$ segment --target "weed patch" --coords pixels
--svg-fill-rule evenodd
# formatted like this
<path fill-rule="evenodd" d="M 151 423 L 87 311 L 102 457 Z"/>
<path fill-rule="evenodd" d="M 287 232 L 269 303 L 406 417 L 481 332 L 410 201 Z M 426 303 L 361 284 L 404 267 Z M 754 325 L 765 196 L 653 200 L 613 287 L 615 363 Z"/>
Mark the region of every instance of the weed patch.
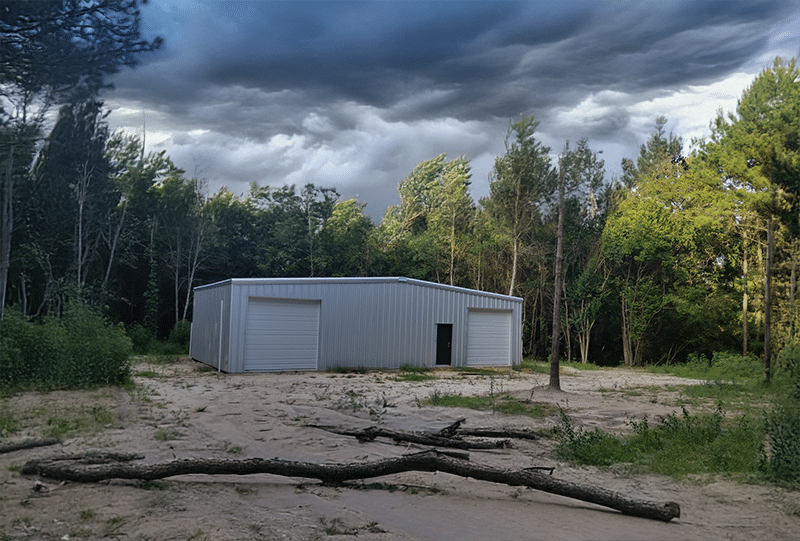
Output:
<path fill-rule="evenodd" d="M 60 439 L 78 434 L 95 434 L 106 428 L 110 427 L 115 421 L 115 413 L 102 405 L 91 405 L 66 410 L 57 415 L 51 415 L 47 417 L 45 432 L 46 436 Z"/>
<path fill-rule="evenodd" d="M 395 381 L 406 382 L 420 382 L 434 380 L 436 379 L 436 377 L 428 374 L 422 373 L 413 372 L 411 373 L 401 373 L 392 379 Z"/>
<path fill-rule="evenodd" d="M 764 423 L 750 416 L 740 416 L 733 419 L 726 419 L 721 410 L 708 414 L 691 414 L 684 409 L 681 415 L 671 415 L 661 418 L 654 427 L 646 420 L 630 422 L 634 433 L 624 437 L 597 430 L 588 431 L 574 426 L 568 416 L 562 410 L 560 423 L 554 431 L 561 441 L 556 450 L 556 456 L 574 463 L 601 466 L 623 463 L 641 466 L 650 471 L 678 478 L 691 474 L 710 473 L 758 473 L 763 459 Z"/>
<path fill-rule="evenodd" d="M 465 396 L 454 394 L 443 394 L 435 390 L 429 398 L 418 403 L 419 407 L 425 405 L 447 407 L 456 407 L 494 412 L 510 415 L 523 415 L 535 418 L 543 418 L 553 414 L 557 409 L 549 403 L 536 403 L 525 400 L 519 400 L 508 394 L 481 396 Z"/>

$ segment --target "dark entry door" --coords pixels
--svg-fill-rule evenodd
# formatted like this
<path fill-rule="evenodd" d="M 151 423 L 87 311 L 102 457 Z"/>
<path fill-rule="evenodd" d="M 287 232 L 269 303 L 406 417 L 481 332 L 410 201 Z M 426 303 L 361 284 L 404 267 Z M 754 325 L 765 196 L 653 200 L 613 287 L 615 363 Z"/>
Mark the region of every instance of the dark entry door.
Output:
<path fill-rule="evenodd" d="M 439 365 L 451 365 L 452 351 L 452 334 L 453 324 L 437 324 L 437 341 L 436 364 Z"/>

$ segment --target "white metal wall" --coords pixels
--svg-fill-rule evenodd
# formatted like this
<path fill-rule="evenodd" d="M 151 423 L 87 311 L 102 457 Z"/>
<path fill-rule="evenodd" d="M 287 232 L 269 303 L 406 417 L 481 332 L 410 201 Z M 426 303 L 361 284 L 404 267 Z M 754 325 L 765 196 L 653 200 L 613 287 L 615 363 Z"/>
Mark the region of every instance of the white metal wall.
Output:
<path fill-rule="evenodd" d="M 215 333 L 217 327 L 202 312 L 215 303 L 210 292 L 220 289 L 229 291 L 229 322 L 223 324 L 223 331 L 229 333 L 229 340 L 222 340 L 229 352 L 222 369 L 239 373 L 245 370 L 244 354 L 249 300 L 254 297 L 284 299 L 305 299 L 319 302 L 319 346 L 318 369 L 340 366 L 375 368 L 397 368 L 404 364 L 436 366 L 436 324 L 453 324 L 452 361 L 453 366 L 466 366 L 468 361 L 468 325 L 470 308 L 510 312 L 509 359 L 503 363 L 496 357 L 494 364 L 515 364 L 521 362 L 521 341 L 522 299 L 405 278 L 337 278 L 303 279 L 281 278 L 276 279 L 233 279 L 195 289 L 195 319 L 192 331 L 192 357 L 216 367 L 213 360 L 207 360 L 213 345 L 202 350 L 194 347 L 196 333 Z"/>
<path fill-rule="evenodd" d="M 245 333 L 244 371 L 285 371 L 317 369 L 319 334 L 319 302 L 290 299 L 268 299 L 253 297 L 249 299 Z"/>
<path fill-rule="evenodd" d="M 230 354 L 231 290 L 230 283 L 224 282 L 213 287 L 204 289 L 200 295 L 194 299 L 192 330 L 190 340 L 190 356 L 223 371 L 230 371 L 229 366 Z"/>
<path fill-rule="evenodd" d="M 511 318 L 512 312 L 508 310 L 496 310 L 470 309 L 469 312 L 467 333 L 468 337 L 467 366 L 501 366 L 508 365 L 511 354 Z"/>

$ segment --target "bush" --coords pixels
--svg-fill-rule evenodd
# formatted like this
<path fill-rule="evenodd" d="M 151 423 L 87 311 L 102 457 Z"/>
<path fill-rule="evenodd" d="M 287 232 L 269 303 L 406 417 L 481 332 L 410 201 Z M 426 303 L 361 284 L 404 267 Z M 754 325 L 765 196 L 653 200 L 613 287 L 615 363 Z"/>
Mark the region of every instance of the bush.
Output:
<path fill-rule="evenodd" d="M 710 414 L 693 415 L 684 410 L 682 415 L 669 415 L 660 419 L 655 426 L 650 426 L 647 420 L 630 422 L 634 433 L 628 436 L 619 436 L 598 430 L 589 431 L 574 427 L 570 419 L 562 412 L 561 424 L 554 430 L 561 440 L 556 451 L 558 457 L 577 463 L 601 466 L 607 466 L 618 463 L 631 463 L 643 466 L 654 472 L 677 477 L 697 473 L 752 473 L 757 471 L 763 452 L 763 425 L 749 417 L 743 416 L 727 421 L 721 411 Z"/>
<path fill-rule="evenodd" d="M 777 358 L 777 375 L 785 378 L 795 384 L 800 384 L 800 344 L 796 343 L 790 343 L 782 349 Z"/>
<path fill-rule="evenodd" d="M 98 312 L 86 305 L 79 303 L 72 303 L 67 306 L 61 319 L 49 319 L 43 323 L 30 322 L 17 312 L 9 311 L 0 323 L 0 386 L 7 387 L 31 386 L 36 388 L 77 387 L 122 383 L 129 378 L 129 359 L 132 347 L 131 342 L 122 328 L 106 322 Z"/>
<path fill-rule="evenodd" d="M 171 331 L 167 341 L 170 344 L 179 348 L 181 352 L 188 353 L 191 333 L 191 322 L 184 320 L 180 320 L 175 323 L 175 325 Z"/>
<path fill-rule="evenodd" d="M 767 416 L 767 430 L 769 435 L 770 451 L 768 459 L 769 474 L 777 479 L 794 483 L 800 483 L 800 408 L 789 406 L 779 406 Z"/>
<path fill-rule="evenodd" d="M 132 343 L 132 349 L 134 353 L 142 355 L 149 353 L 152 348 L 155 341 L 153 335 L 141 325 L 137 323 L 130 327 L 127 332 L 128 336 Z"/>
<path fill-rule="evenodd" d="M 733 379 L 756 378 L 763 377 L 763 365 L 760 359 L 750 355 L 745 356 L 727 352 L 714 352 L 711 364 L 711 373 L 718 379 Z"/>

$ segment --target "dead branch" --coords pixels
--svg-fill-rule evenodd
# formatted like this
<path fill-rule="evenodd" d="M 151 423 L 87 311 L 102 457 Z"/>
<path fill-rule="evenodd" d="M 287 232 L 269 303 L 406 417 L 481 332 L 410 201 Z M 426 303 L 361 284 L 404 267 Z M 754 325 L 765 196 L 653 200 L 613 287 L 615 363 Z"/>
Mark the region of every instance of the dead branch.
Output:
<path fill-rule="evenodd" d="M 536 469 L 504 470 L 453 458 L 431 450 L 372 462 L 341 464 L 319 464 L 257 458 L 237 460 L 215 459 L 185 459 L 159 464 L 104 463 L 94 464 L 63 460 L 33 460 L 26 463 L 21 472 L 26 475 L 38 475 L 54 479 L 81 482 L 95 482 L 111 479 L 133 479 L 152 480 L 187 474 L 210 474 L 241 475 L 265 473 L 290 477 L 314 478 L 326 483 L 341 483 L 346 481 L 371 478 L 410 471 L 440 472 L 513 486 L 523 486 L 596 504 L 618 510 L 624 514 L 667 522 L 680 516 L 680 506 L 674 502 L 657 502 L 635 499 L 601 487 L 577 484 L 555 478 Z"/>
<path fill-rule="evenodd" d="M 465 436 L 513 439 L 526 439 L 533 440 L 538 438 L 532 431 L 522 429 L 502 428 L 498 429 L 494 428 L 475 428 L 469 429 L 461 428 L 461 425 L 466 422 L 466 418 L 462 418 L 442 429 L 437 434 L 438 436 L 452 438 L 459 438 Z"/>
<path fill-rule="evenodd" d="M 389 438 L 396 442 L 404 442 L 437 447 L 444 447 L 468 450 L 473 449 L 489 449 L 506 448 L 511 446 L 509 440 L 486 441 L 466 440 L 455 437 L 444 437 L 438 434 L 413 433 L 398 431 L 382 427 L 373 426 L 363 429 L 346 429 L 320 425 L 304 425 L 308 427 L 321 429 L 337 434 L 355 437 L 361 442 L 370 442 L 379 437 Z"/>
<path fill-rule="evenodd" d="M 42 438 L 38 439 L 29 439 L 16 442 L 9 442 L 0 444 L 0 454 L 13 452 L 19 450 L 34 448 L 38 447 L 54 445 L 60 443 L 60 440 L 55 438 Z"/>
<path fill-rule="evenodd" d="M 459 428 L 456 432 L 456 436 L 466 436 L 490 438 L 522 439 L 533 440 L 539 439 L 533 431 L 523 429 L 503 428 L 473 428 L 469 429 L 463 428 Z"/>

